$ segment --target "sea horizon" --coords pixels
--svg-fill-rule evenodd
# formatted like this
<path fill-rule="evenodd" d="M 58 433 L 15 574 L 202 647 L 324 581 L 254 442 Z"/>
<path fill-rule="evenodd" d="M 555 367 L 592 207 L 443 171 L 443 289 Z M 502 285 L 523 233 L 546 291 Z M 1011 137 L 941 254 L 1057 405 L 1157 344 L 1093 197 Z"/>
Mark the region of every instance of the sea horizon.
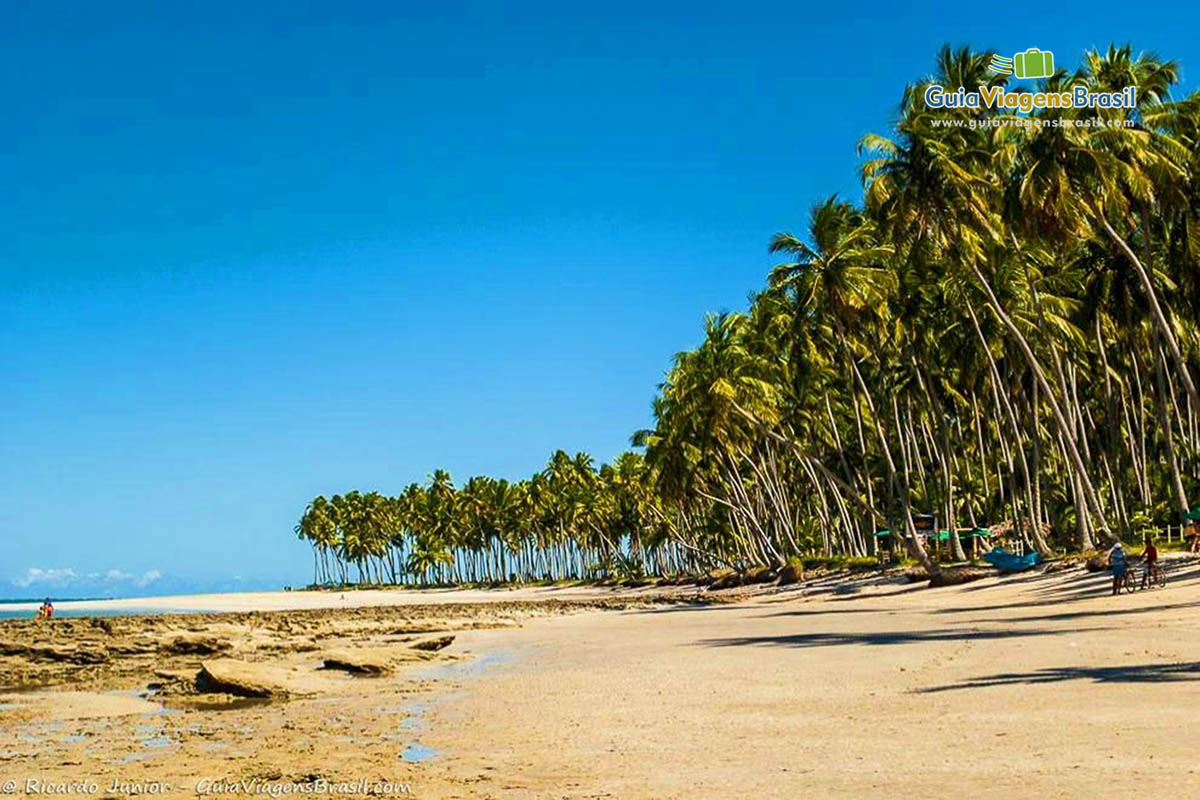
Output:
<path fill-rule="evenodd" d="M 60 595 L 49 592 L 31 595 L 0 598 L 0 620 L 33 617 L 42 603 L 48 598 L 55 607 L 55 616 L 60 618 L 175 613 L 201 613 L 210 609 L 195 607 L 183 607 L 172 603 L 165 607 L 152 601 L 195 596 L 242 594 L 283 591 L 285 585 L 275 581 L 224 581 L 208 583 L 174 583 L 153 587 L 136 588 L 123 592 L 84 592 Z M 72 604 L 88 603 L 87 608 L 71 608 Z M 114 602 L 122 605 L 109 607 L 95 605 Z M 144 605 L 135 603 L 131 605 L 128 601 L 147 601 Z"/>

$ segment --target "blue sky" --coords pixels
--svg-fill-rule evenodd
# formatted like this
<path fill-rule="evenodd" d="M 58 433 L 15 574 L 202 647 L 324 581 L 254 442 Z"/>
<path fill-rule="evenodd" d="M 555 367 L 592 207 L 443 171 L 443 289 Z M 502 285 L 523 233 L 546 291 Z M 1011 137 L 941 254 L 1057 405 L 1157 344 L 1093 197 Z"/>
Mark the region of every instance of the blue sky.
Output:
<path fill-rule="evenodd" d="M 75 3 L 7 3 L 0 53 L 7 119 L 0 136 L 0 351 L 0 525 L 4 538 L 0 594 L 137 592 L 304 582 L 311 573 L 308 551 L 290 532 L 309 497 L 353 488 L 394 492 L 441 466 L 456 475 L 528 476 L 558 447 L 610 460 L 649 419 L 650 401 L 673 353 L 696 343 L 705 311 L 740 308 L 771 265 L 765 244 L 775 230 L 800 229 L 810 204 L 833 192 L 857 198 L 855 143 L 864 132 L 886 132 L 903 84 L 928 72 L 943 41 L 1012 53 L 1033 46 L 1053 50 L 1060 66 L 1075 66 L 1084 47 L 1126 42 L 1181 60 L 1187 87 L 1200 67 L 1199 14 L 1190 4 L 1130 17 L 1125 4 L 820 4 L 494 3 Z"/>

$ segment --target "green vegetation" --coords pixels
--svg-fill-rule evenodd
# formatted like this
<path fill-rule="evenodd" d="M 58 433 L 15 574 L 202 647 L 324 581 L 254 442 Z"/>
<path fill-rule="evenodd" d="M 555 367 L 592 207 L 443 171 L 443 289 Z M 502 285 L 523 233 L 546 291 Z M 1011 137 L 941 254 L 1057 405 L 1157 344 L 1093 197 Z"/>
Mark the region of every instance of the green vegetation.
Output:
<path fill-rule="evenodd" d="M 743 575 L 787 566 L 789 558 L 870 556 L 876 529 L 898 531 L 911 557 L 932 574 L 938 569 L 917 533 L 914 515 L 935 514 L 945 529 L 1010 522 L 1015 536 L 1047 556 L 1056 547 L 1084 551 L 1164 522 L 1178 523 L 1197 493 L 1200 398 L 1193 376 L 1200 348 L 1200 95 L 1172 100 L 1177 65 L 1124 47 L 1086 53 L 1077 73 L 1058 72 L 1043 83 L 1049 92 L 1080 84 L 1105 93 L 1136 86 L 1139 107 L 1132 110 L 1039 110 L 1029 117 L 1045 126 L 992 124 L 1016 118 L 986 109 L 927 110 L 921 99 L 930 80 L 951 91 L 1007 82 L 986 70 L 991 54 L 946 48 L 937 56 L 937 73 L 904 89 L 897 128 L 888 136 L 866 136 L 859 147 L 866 202 L 861 208 L 833 197 L 815 206 L 805 235 L 777 234 L 769 247 L 787 259 L 774 269 L 746 312 L 709 316 L 699 348 L 678 354 L 654 404 L 655 427 L 633 436 L 644 455 L 628 453 L 597 471 L 586 455 L 555 454 L 544 471 L 517 483 L 474 477 L 457 490 L 443 471 L 394 498 L 356 493 L 313 500 L 296 530 L 314 546 L 317 580 L 346 581 L 351 565 L 367 580 L 413 581 L 633 577 L 731 568 Z M 963 559 L 959 540 L 950 536 L 951 557 Z M 1096 118 L 1133 125 L 1070 124 Z"/>

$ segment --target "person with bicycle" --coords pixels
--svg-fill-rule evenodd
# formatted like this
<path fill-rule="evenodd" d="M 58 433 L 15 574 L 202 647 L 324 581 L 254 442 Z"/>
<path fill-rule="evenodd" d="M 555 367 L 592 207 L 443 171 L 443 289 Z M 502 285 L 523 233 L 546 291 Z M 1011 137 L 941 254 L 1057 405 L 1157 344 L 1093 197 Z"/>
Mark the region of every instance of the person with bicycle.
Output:
<path fill-rule="evenodd" d="M 1153 539 L 1149 534 L 1145 539 L 1145 548 L 1143 556 L 1144 570 L 1141 584 L 1143 589 L 1153 584 L 1155 573 L 1158 568 L 1158 552 Z"/>
<path fill-rule="evenodd" d="M 1112 595 L 1118 595 L 1126 579 L 1127 565 L 1127 555 L 1123 548 L 1122 542 L 1118 539 L 1108 553 L 1108 561 L 1113 574 L 1113 580 Z"/>

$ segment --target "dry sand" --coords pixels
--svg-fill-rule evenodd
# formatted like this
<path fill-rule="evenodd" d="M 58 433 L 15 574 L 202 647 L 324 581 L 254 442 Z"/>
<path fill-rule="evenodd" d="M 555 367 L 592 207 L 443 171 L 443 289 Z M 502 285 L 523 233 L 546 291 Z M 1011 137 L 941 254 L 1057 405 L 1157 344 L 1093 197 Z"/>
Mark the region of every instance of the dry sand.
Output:
<path fill-rule="evenodd" d="M 101 718 L 49 713 L 48 691 L 0 700 L 0 777 L 169 783 L 171 796 L 195 797 L 197 779 L 246 778 L 274 785 L 318 777 L 334 781 L 364 779 L 383 794 L 402 785 L 421 798 L 964 797 L 1188 797 L 1200 795 L 1191 719 L 1200 707 L 1200 566 L 1190 559 L 1168 561 L 1169 587 L 1115 598 L 1107 594 L 1107 577 L 1077 570 L 979 581 L 965 586 L 927 589 L 886 580 L 824 583 L 755 592 L 725 604 L 618 607 L 512 602 L 515 593 L 491 594 L 496 606 L 426 607 L 423 628 L 454 629 L 455 642 L 426 663 L 401 662 L 388 677 L 328 676 L 334 683 L 287 701 L 230 705 L 221 711 L 184 705 L 150 714 L 144 707 Z M 418 608 L 284 613 L 273 625 L 294 633 L 237 630 L 246 620 L 231 616 L 227 632 L 243 655 L 316 624 L 329 633 L 327 645 L 378 656 L 398 613 L 417 621 Z M 315 651 L 280 650 L 270 663 L 312 671 L 326 642 Z M 75 696 L 61 708 L 87 706 Z"/>

